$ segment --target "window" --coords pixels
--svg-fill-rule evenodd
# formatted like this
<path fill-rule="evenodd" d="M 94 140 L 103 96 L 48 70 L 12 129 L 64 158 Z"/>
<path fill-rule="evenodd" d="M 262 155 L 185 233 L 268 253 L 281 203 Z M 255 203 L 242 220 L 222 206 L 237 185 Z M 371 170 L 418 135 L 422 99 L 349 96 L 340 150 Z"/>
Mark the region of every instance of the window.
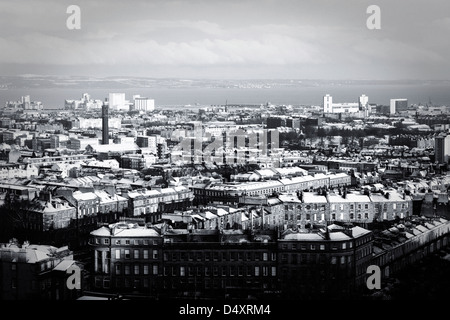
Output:
<path fill-rule="evenodd" d="M 311 250 L 315 250 L 315 245 L 313 244 L 311 244 L 310 247 Z"/>
<path fill-rule="evenodd" d="M 158 259 L 158 250 L 153 250 L 153 259 Z"/>
<path fill-rule="evenodd" d="M 158 275 L 158 265 L 154 264 L 152 268 L 153 275 Z"/>
<path fill-rule="evenodd" d="M 143 267 L 143 273 L 144 275 L 148 275 L 149 273 L 149 266 L 146 264 L 144 264 Z"/>
<path fill-rule="evenodd" d="M 116 240 L 115 243 L 116 245 L 120 245 L 121 244 L 121 240 Z"/>
<path fill-rule="evenodd" d="M 277 270 L 275 266 L 272 266 L 271 268 L 271 272 L 272 276 L 276 276 L 277 272 L 275 271 Z"/>
<path fill-rule="evenodd" d="M 134 259 L 139 259 L 139 250 L 134 250 Z"/>
<path fill-rule="evenodd" d="M 130 273 L 130 266 L 129 265 L 125 265 L 125 275 L 129 275 Z"/>
<path fill-rule="evenodd" d="M 321 244 L 320 246 L 320 250 L 325 250 L 325 245 Z"/>
<path fill-rule="evenodd" d="M 184 266 L 180 266 L 180 276 L 185 276 L 185 267 Z"/>
<path fill-rule="evenodd" d="M 121 266 L 120 264 L 116 264 L 115 267 L 115 273 L 116 275 L 120 275 L 121 273 Z"/>
<path fill-rule="evenodd" d="M 255 272 L 255 276 L 259 276 L 260 274 L 260 270 L 259 266 L 255 266 L 254 270 Z"/>
<path fill-rule="evenodd" d="M 105 240 L 104 238 L 104 243 L 105 245 L 109 245 L 110 241 L 110 239 L 106 238 Z"/>
<path fill-rule="evenodd" d="M 124 255 L 125 253 L 125 259 L 130 259 L 131 255 L 130 257 L 130 250 L 129 249 L 125 249 Z"/>
<path fill-rule="evenodd" d="M 137 239 L 134 240 L 134 245 L 139 245 L 139 240 Z"/>
<path fill-rule="evenodd" d="M 135 275 L 139 275 L 139 265 L 135 264 L 134 267 L 134 273 Z"/>
<path fill-rule="evenodd" d="M 143 251 L 143 259 L 148 259 L 149 255 L 149 253 L 147 249 L 146 249 L 144 250 Z"/>
<path fill-rule="evenodd" d="M 298 255 L 296 254 L 292 254 L 291 257 L 291 261 L 293 264 L 297 264 L 297 259 Z"/>
<path fill-rule="evenodd" d="M 125 244 L 128 245 L 130 244 L 130 240 L 125 240 Z"/>
<path fill-rule="evenodd" d="M 116 249 L 115 252 L 115 259 L 120 259 L 120 249 Z"/>

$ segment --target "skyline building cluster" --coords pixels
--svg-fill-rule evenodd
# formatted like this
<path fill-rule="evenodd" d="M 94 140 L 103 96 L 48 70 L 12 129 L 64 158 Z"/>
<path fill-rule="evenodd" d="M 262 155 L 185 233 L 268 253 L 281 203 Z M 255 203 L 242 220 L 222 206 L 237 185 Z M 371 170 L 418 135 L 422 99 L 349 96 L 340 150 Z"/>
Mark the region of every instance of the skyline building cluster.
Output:
<path fill-rule="evenodd" d="M 450 153 L 447 123 L 425 124 L 419 122 L 421 114 L 443 120 L 442 108 L 423 108 L 413 113 L 406 99 L 392 99 L 395 112 L 391 114 L 391 106 L 372 106 L 365 94 L 355 103 L 335 103 L 331 95 L 324 96 L 324 106 L 233 105 L 215 106 L 193 110 L 158 110 L 152 100 L 135 94 L 131 103 L 121 93 L 112 93 L 99 104 L 86 93 L 78 103 L 67 103 L 67 111 L 37 114 L 21 107 L 2 113 L 0 120 L 0 204 L 3 213 L 0 217 L 0 235 L 4 243 L 15 237 L 69 248 L 85 265 L 87 291 L 109 298 L 118 292 L 134 298 L 184 298 L 213 296 L 221 298 L 284 298 L 296 296 L 320 298 L 371 294 L 366 290 L 367 266 L 377 264 L 382 270 L 384 283 L 388 282 L 392 272 L 399 272 L 409 264 L 448 247 L 448 213 L 450 180 L 446 174 Z M 74 298 L 59 289 L 63 269 L 60 265 L 45 282 L 54 289 L 45 299 Z M 18 282 L 0 281 L 8 295 L 20 291 Z M 3 266 L 11 262 L 6 258 L 10 252 L 0 255 Z M 20 244 L 6 246 L 21 251 Z"/>

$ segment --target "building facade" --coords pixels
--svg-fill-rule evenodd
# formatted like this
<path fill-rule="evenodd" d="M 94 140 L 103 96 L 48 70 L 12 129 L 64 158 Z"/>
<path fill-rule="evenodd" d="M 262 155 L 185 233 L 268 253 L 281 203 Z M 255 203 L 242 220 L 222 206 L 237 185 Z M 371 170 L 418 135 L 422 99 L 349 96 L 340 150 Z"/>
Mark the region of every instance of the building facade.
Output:
<path fill-rule="evenodd" d="M 85 286 L 83 265 L 74 260 L 72 253 L 67 247 L 56 247 L 45 245 L 36 245 L 27 243 L 19 244 L 15 238 L 6 243 L 1 244 L 0 249 L 0 299 L 5 301 L 12 300 L 26 301 L 27 300 L 74 300 L 81 296 L 82 291 Z M 70 269 L 68 269 L 74 266 L 80 270 L 80 288 L 69 289 L 67 285 Z"/>
<path fill-rule="evenodd" d="M 351 295 L 356 288 L 362 286 L 365 274 L 371 255 L 372 232 L 359 227 L 344 228 L 336 225 L 328 226 L 329 230 L 309 233 L 293 232 L 278 236 L 276 232 L 233 230 L 201 230 L 171 229 L 164 225 L 160 228 L 122 222 L 121 223 L 105 226 L 91 233 L 91 244 L 94 257 L 94 289 L 106 293 L 118 292 L 154 298 L 262 298 L 273 297 L 290 299 L 292 295 L 312 298 L 332 294 Z"/>

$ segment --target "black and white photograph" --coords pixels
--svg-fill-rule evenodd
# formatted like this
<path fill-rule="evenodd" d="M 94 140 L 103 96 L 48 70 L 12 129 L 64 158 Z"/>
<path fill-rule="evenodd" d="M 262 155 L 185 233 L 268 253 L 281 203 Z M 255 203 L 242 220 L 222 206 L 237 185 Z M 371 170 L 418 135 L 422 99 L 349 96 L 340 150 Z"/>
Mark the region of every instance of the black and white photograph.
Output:
<path fill-rule="evenodd" d="M 329 301 L 377 306 L 382 302 L 450 300 L 450 1 L 326 0 L 102 0 L 0 0 L 0 301 L 56 302 L 75 302 L 81 306 L 99 302 L 106 308 L 129 302 L 138 309 L 161 310 L 168 318 L 218 318 L 253 316 L 278 319 L 286 309 L 296 314 L 310 308 L 320 313 Z"/>

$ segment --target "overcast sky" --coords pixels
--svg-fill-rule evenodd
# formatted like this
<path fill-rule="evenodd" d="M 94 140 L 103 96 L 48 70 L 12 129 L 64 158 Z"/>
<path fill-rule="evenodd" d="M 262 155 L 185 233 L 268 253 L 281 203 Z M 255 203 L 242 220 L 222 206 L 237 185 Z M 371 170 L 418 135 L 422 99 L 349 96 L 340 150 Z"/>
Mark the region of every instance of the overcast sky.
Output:
<path fill-rule="evenodd" d="M 24 0 L 18 1 L 0 0 L 0 75 L 33 74 L 202 78 L 221 78 L 362 79 L 450 79 L 450 0 L 412 0 L 408 1 L 366 0 L 166 0 L 104 0 Z M 368 6 L 375 4 L 381 8 L 381 30 L 369 30 L 365 25 L 370 15 L 366 11 Z M 70 16 L 65 9 L 73 4 L 81 8 L 81 30 L 69 30 L 65 23 Z"/>

